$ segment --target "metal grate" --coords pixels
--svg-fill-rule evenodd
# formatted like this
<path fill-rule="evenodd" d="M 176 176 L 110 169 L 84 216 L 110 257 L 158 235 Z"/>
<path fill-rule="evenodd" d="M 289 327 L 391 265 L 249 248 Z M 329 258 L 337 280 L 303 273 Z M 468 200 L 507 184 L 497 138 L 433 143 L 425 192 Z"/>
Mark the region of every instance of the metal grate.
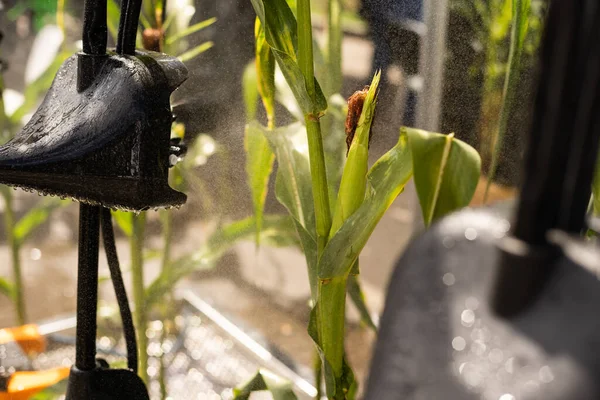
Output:
<path fill-rule="evenodd" d="M 163 362 L 169 399 L 186 400 L 229 400 L 233 398 L 232 389 L 250 378 L 261 368 L 265 368 L 293 382 L 299 398 L 304 400 L 315 396 L 316 390 L 308 381 L 297 373 L 294 366 L 286 365 L 274 356 L 262 345 L 191 292 L 186 292 L 184 296 L 184 304 L 181 315 L 177 318 L 178 334 L 171 336 L 160 342 L 158 333 L 161 329 L 160 321 L 152 322 L 147 332 L 149 339 L 149 359 L 148 374 L 151 379 L 149 390 L 151 399 L 160 399 L 160 385 L 157 379 L 160 372 L 160 354 L 164 351 Z M 75 357 L 75 341 L 70 330 L 48 335 L 47 351 L 30 361 L 24 356 L 16 345 L 0 346 L 0 368 L 8 371 L 33 368 L 42 369 L 73 365 Z M 112 365 L 125 366 L 124 344 L 122 339 L 115 340 L 103 335 L 98 340 L 98 356 L 104 358 Z M 252 396 L 253 400 L 272 399 L 269 394 L 258 393 Z"/>

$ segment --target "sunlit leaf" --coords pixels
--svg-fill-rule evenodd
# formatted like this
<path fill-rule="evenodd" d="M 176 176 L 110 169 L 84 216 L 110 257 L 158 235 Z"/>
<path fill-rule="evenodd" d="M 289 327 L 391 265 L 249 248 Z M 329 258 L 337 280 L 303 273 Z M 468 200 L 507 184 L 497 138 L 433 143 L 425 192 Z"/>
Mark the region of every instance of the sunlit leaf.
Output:
<path fill-rule="evenodd" d="M 256 60 L 257 88 L 260 94 L 267 115 L 269 127 L 274 127 L 275 111 L 275 59 L 270 47 L 266 41 L 264 28 L 257 17 L 255 24 L 256 52 Z"/>
<path fill-rule="evenodd" d="M 259 96 L 256 65 L 254 62 L 249 62 L 245 69 L 242 80 L 242 89 L 244 100 L 246 119 L 247 122 L 256 119 L 256 116 L 258 104 L 258 96 Z"/>
<path fill-rule="evenodd" d="M 190 22 L 196 13 L 196 9 L 194 6 L 196 0 L 180 0 L 176 1 L 167 1 L 167 21 L 165 21 L 164 29 L 170 31 L 168 27 L 176 31 L 180 31 L 186 29 L 190 24 Z"/>
<path fill-rule="evenodd" d="M 52 64 L 54 59 L 58 57 L 59 51 L 64 39 L 62 30 L 57 25 L 46 25 L 41 30 L 35 39 L 31 49 L 25 69 L 25 83 L 28 85 L 37 81 Z"/>
<path fill-rule="evenodd" d="M 251 0 L 257 15 L 265 29 L 265 38 L 272 50 L 273 54 L 297 101 L 304 114 L 321 114 L 327 107 L 327 102 L 318 83 L 315 78 L 316 95 L 314 99 L 309 95 L 303 74 L 298 64 L 296 55 L 298 46 L 297 27 L 296 20 L 293 13 L 285 0 Z"/>
<path fill-rule="evenodd" d="M 278 376 L 266 370 L 260 370 L 254 377 L 240 387 L 234 389 L 233 392 L 235 400 L 248 400 L 253 392 L 268 391 L 271 393 L 273 400 L 297 400 L 297 398 L 293 391 L 293 384 L 289 381 Z"/>
<path fill-rule="evenodd" d="M 355 128 L 355 133 L 348 152 L 348 157 L 344 167 L 331 228 L 330 236 L 336 233 L 345 220 L 356 211 L 359 206 L 363 203 L 365 197 L 367 181 L 368 161 L 368 151 L 371 133 L 371 127 L 377 103 L 377 95 L 381 71 L 374 75 L 372 82 L 368 91 L 365 95 L 361 93 L 364 97 L 361 113 Z"/>
<path fill-rule="evenodd" d="M 317 255 L 316 230 L 308 150 L 306 127 L 298 122 L 293 124 L 270 131 L 263 128 L 263 132 L 267 137 L 275 153 L 278 167 L 275 188 L 277 200 L 288 210 L 295 222 L 307 262 L 311 286 L 315 289 L 310 293 L 316 293 L 316 265 Z"/>
<path fill-rule="evenodd" d="M 180 55 L 178 58 L 181 62 L 186 62 L 191 60 L 208 50 L 214 46 L 214 42 L 210 41 L 201 44 L 198 46 Z"/>
<path fill-rule="evenodd" d="M 172 35 L 166 39 L 166 44 L 171 45 L 177 41 L 199 31 L 208 27 L 215 23 L 217 20 L 215 17 L 202 21 Z"/>
<path fill-rule="evenodd" d="M 275 73 L 275 84 L 276 90 L 275 94 L 277 102 L 283 106 L 297 121 L 304 122 L 304 115 L 302 110 L 299 106 L 294 94 L 289 86 L 286 81 L 286 79 L 280 69 L 277 65 Z"/>
<path fill-rule="evenodd" d="M 320 114 L 327 109 L 327 102 L 318 82 L 315 78 L 316 102 L 314 103 L 306 88 L 305 81 L 301 70 L 295 59 L 283 52 L 273 49 L 273 53 L 281 70 L 297 101 L 304 114 Z"/>
<path fill-rule="evenodd" d="M 413 172 L 412 157 L 408 144 L 408 140 L 405 134 L 401 134 L 398 143 L 375 163 L 367 175 L 368 185 L 365 201 L 344 223 L 338 231 L 331 239 L 326 247 L 319 263 L 319 279 L 325 279 L 347 275 L 370 236 L 385 212 L 399 194 L 403 191 L 404 187 L 411 177 Z"/>
<path fill-rule="evenodd" d="M 478 153 L 471 147 L 465 143 L 455 138 L 453 134 L 447 135 L 433 133 L 411 128 L 402 128 L 407 133 L 413 156 L 415 185 L 419 199 L 425 225 L 429 226 L 435 220 L 463 207 L 467 206 L 472 198 L 479 179 L 481 163 Z"/>
<path fill-rule="evenodd" d="M 250 188 L 251 190 L 254 209 L 254 215 L 256 219 L 256 239 L 257 245 L 259 244 L 263 213 L 268 190 L 268 185 L 273 168 L 275 156 L 263 132 L 263 128 L 256 121 L 246 126 L 245 142 L 246 158 L 246 171 Z"/>
<path fill-rule="evenodd" d="M 51 214 L 56 208 L 70 204 L 68 201 L 62 201 L 56 198 L 48 197 L 27 212 L 15 225 L 13 233 L 15 239 L 18 244 L 22 244 L 33 232 L 40 225 L 47 221 Z"/>
<path fill-rule="evenodd" d="M 0 293 L 6 296 L 12 300 L 13 298 L 14 300 L 14 285 L 6 279 L 0 277 Z"/>
<path fill-rule="evenodd" d="M 112 211 L 111 213 L 115 222 L 120 229 L 126 236 L 131 237 L 133 234 L 133 227 L 131 215 L 129 212 L 121 211 Z"/>
<path fill-rule="evenodd" d="M 366 326 L 370 328 L 375 331 L 377 331 L 377 328 L 367 307 L 366 302 L 365 296 L 360 285 L 359 276 L 357 275 L 350 274 L 347 284 L 347 290 L 353 303 L 356 307 L 358 311 L 361 318 L 361 322 Z M 358 263 L 358 259 L 355 264 L 356 266 Z"/>
<path fill-rule="evenodd" d="M 334 214 L 338 191 L 341 179 L 346 157 L 345 123 L 347 111 L 347 102 L 341 95 L 337 94 L 329 97 L 329 105 L 327 114 L 321 120 L 324 131 L 323 138 L 325 160 L 327 173 L 330 202 L 332 209 L 332 215 Z"/>

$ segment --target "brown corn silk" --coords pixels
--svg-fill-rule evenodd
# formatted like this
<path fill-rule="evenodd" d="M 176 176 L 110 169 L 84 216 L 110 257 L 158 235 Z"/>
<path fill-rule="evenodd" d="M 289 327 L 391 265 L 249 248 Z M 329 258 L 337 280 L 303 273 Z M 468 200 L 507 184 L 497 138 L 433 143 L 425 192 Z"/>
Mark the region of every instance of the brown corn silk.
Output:
<path fill-rule="evenodd" d="M 356 91 L 348 98 L 348 112 L 345 124 L 345 128 L 347 149 L 347 156 L 353 140 L 359 121 L 367 94 L 369 89 L 369 85 L 367 85 L 361 90 Z M 372 131 L 369 131 L 369 139 L 370 140 Z"/>

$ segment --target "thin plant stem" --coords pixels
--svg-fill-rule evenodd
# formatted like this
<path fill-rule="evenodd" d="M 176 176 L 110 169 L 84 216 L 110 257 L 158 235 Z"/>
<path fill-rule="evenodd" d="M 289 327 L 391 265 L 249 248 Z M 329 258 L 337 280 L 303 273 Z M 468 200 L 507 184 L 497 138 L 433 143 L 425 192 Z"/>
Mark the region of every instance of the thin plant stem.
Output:
<path fill-rule="evenodd" d="M 331 212 L 329 202 L 328 186 L 321 129 L 318 112 L 314 112 L 305 115 L 305 121 L 308 137 L 309 157 L 313 191 L 313 198 L 315 210 L 318 256 L 321 254 L 326 245 L 331 225 Z M 298 39 L 298 63 L 304 76 L 307 92 L 316 105 L 316 87 L 314 78 L 313 47 L 310 0 L 297 0 Z"/>
<path fill-rule="evenodd" d="M 328 89 L 327 93 L 330 95 L 341 92 L 342 86 L 342 28 L 341 21 L 342 7 L 341 0 L 329 0 L 328 9 L 328 78 L 327 76 Z"/>
<path fill-rule="evenodd" d="M 143 258 L 144 235 L 146 216 L 144 212 L 137 215 L 132 213 L 132 220 L 133 232 L 130 243 L 131 247 L 131 264 L 133 288 L 133 293 L 135 308 L 135 323 L 138 335 L 138 373 L 144 382 L 148 384 L 148 376 L 147 372 L 148 366 L 148 356 L 147 352 L 148 346 L 148 341 L 146 333 L 147 327 L 147 318 L 145 306 L 145 298 Z"/>
<path fill-rule="evenodd" d="M 344 354 L 345 322 L 345 306 L 347 275 L 346 276 L 336 277 L 328 281 L 319 280 L 318 287 L 318 296 L 317 317 L 318 321 L 327 321 L 326 327 L 320 322 L 319 337 L 321 347 L 336 379 L 342 376 Z M 332 398 L 337 400 L 346 398 L 341 389 L 340 387 Z"/>
<path fill-rule="evenodd" d="M 14 235 L 14 231 L 16 223 L 13 202 L 13 194 L 6 186 L 2 192 L 5 203 L 5 230 L 10 250 L 13 275 L 13 301 L 15 306 L 17 321 L 19 325 L 24 325 L 27 321 L 24 297 L 23 292 L 23 285 L 20 252 L 20 245 Z"/>
<path fill-rule="evenodd" d="M 163 243 L 163 254 L 161 267 L 164 274 L 169 274 L 170 263 L 171 259 L 172 235 L 172 213 L 168 210 L 163 210 L 161 213 L 162 231 Z M 159 361 L 159 374 L 158 379 L 160 388 L 161 396 L 163 400 L 167 399 L 166 368 L 164 361 L 164 353 L 161 349 Z M 162 321 L 163 323 L 160 338 L 161 348 L 162 348 L 167 336 L 167 319 L 169 318 L 168 307 L 172 300 L 169 293 L 169 301 L 162 305 L 161 309 Z"/>
<path fill-rule="evenodd" d="M 159 361 L 159 382 L 161 397 L 162 400 L 166 400 L 168 395 L 167 391 L 166 378 L 166 367 L 164 357 L 164 352 L 161 350 Z M 160 339 L 161 347 L 164 343 L 167 337 L 166 327 L 163 320 L 163 326 L 161 330 Z"/>
<path fill-rule="evenodd" d="M 513 0 L 512 13 L 511 41 L 507 68 L 504 85 L 502 105 L 500 117 L 493 141 L 494 145 L 494 149 L 492 153 L 492 158 L 484 195 L 484 205 L 487 201 L 490 187 L 495 175 L 500 154 L 502 147 L 504 136 L 508 128 L 508 123 L 515 106 L 520 74 L 520 68 L 524 37 L 527 29 L 527 22 L 529 15 L 529 4 L 530 0 Z"/>

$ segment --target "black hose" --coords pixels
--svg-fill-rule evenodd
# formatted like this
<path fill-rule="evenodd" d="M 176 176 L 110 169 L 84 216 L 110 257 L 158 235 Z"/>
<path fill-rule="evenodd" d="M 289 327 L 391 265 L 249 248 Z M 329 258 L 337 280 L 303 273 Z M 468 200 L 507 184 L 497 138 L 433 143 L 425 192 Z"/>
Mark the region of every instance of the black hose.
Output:
<path fill-rule="evenodd" d="M 121 8 L 121 15 L 116 50 L 118 54 L 123 54 L 134 55 L 135 53 L 137 31 L 138 27 L 140 14 L 141 10 L 142 0 L 123 0 Z"/>
<path fill-rule="evenodd" d="M 135 329 L 124 283 L 120 267 L 116 248 L 111 214 L 109 209 L 103 208 L 101 214 L 101 222 L 103 241 L 108 264 L 115 293 L 121 316 L 127 351 L 128 368 L 137 373 L 138 368 L 137 349 L 137 343 Z"/>
<path fill-rule="evenodd" d="M 83 52 L 92 55 L 103 55 L 106 53 L 107 43 L 107 0 L 85 0 L 84 7 L 84 11 L 83 34 L 82 38 L 83 42 Z"/>

